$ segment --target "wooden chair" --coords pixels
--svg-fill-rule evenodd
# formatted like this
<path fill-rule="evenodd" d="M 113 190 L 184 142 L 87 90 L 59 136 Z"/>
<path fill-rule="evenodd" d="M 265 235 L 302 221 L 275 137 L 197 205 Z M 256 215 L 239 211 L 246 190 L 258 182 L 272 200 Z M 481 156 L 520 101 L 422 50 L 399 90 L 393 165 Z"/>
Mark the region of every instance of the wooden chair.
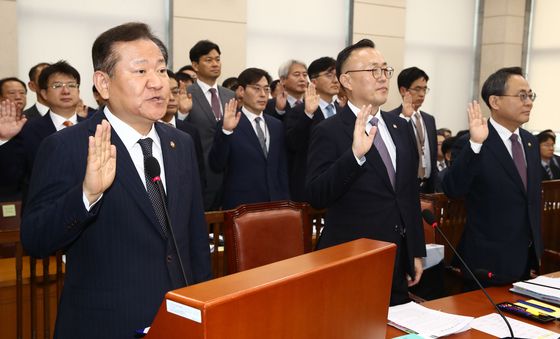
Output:
<path fill-rule="evenodd" d="M 17 309 L 16 322 L 16 338 L 19 339 L 23 338 L 23 273 L 23 249 L 20 240 L 19 230 L 21 221 L 21 201 L 16 201 L 14 202 L 4 202 L 0 203 L 1 212 L 0 213 L 0 244 L 6 252 L 13 252 L 9 255 L 15 257 L 16 279 L 16 305 Z"/>
<path fill-rule="evenodd" d="M 229 274 L 249 269 L 303 254 L 311 251 L 311 226 L 308 215 L 308 205 L 304 203 L 297 203 L 289 201 L 277 201 L 279 202 L 262 203 L 242 205 L 234 210 L 224 212 L 225 219 L 224 226 L 225 254 L 227 261 L 227 270 Z"/>

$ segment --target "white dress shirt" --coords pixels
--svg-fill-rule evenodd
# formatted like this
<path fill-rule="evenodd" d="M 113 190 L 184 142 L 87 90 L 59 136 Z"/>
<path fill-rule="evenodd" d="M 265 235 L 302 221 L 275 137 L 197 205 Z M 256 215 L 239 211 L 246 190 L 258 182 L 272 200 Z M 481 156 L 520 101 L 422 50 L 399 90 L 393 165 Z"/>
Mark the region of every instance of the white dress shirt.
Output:
<path fill-rule="evenodd" d="M 501 125 L 492 118 L 488 120 L 496 130 L 501 139 L 513 160 L 512 147 L 512 141 L 508 138 L 510 138 L 512 134 L 516 134 L 518 137 L 518 142 L 520 143 L 523 154 L 523 158 L 526 164 L 525 153 L 521 137 L 519 133 L 519 128 L 515 129 L 513 133 L 505 127 Z M 482 144 L 477 143 L 470 141 L 471 148 L 474 153 L 478 154 L 482 148 Z"/>
<path fill-rule="evenodd" d="M 269 133 L 264 117 L 262 112 L 258 115 L 253 113 L 249 111 L 244 107 L 242 107 L 242 111 L 244 115 L 248 118 L 255 133 L 258 136 L 256 128 L 256 124 L 255 120 L 258 116 L 262 119 L 260 124 L 261 128 L 263 131 L 265 139 L 265 143 L 268 151 L 270 146 L 270 142 Z"/>
<path fill-rule="evenodd" d="M 64 125 L 64 122 L 69 121 L 74 125 L 77 124 L 77 115 L 74 113 L 70 118 L 66 118 L 58 114 L 57 114 L 51 110 L 49 114 L 50 117 L 57 131 L 59 131 L 67 127 L 67 126 Z"/>

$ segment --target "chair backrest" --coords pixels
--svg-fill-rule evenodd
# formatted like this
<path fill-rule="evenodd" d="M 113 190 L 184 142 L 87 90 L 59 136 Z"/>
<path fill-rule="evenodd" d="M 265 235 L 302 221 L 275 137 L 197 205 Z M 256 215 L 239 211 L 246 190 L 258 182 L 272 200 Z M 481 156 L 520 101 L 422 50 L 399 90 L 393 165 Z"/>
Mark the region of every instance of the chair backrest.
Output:
<path fill-rule="evenodd" d="M 233 210 L 225 212 L 224 234 L 225 248 L 225 255 L 227 259 L 227 270 L 228 274 L 234 273 L 286 259 L 311 251 L 311 227 L 308 216 L 308 205 L 304 203 L 297 203 L 289 201 L 278 201 L 274 202 L 242 205 Z"/>

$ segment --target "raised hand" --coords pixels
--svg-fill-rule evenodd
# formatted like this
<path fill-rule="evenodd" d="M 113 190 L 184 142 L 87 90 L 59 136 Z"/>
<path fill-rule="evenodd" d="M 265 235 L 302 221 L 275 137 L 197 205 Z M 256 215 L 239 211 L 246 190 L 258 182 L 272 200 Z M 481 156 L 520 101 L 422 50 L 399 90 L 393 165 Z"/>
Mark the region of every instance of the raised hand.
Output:
<path fill-rule="evenodd" d="M 305 95 L 305 113 L 311 115 L 313 115 L 317 109 L 319 105 L 319 101 L 320 97 L 316 92 L 315 84 L 311 83 L 310 83 L 306 90 Z"/>
<path fill-rule="evenodd" d="M 354 129 L 353 136 L 352 151 L 355 157 L 359 159 L 363 157 L 370 149 L 373 143 L 374 137 L 377 131 L 377 127 L 372 127 L 368 135 L 366 132 L 366 126 L 368 122 L 369 114 L 370 116 L 372 109 L 372 105 L 363 106 L 357 116 Z"/>
<path fill-rule="evenodd" d="M 83 183 L 83 192 L 91 205 L 94 202 L 110 187 L 114 180 L 116 171 L 116 150 L 115 146 L 111 144 L 111 127 L 107 121 L 103 119 L 102 123 L 97 125 L 95 135 L 89 137 L 88 152 L 85 177 Z"/>
<path fill-rule="evenodd" d="M 178 99 L 178 106 L 179 112 L 183 113 L 187 113 L 191 111 L 192 107 L 192 97 L 191 93 L 187 93 L 186 90 L 181 90 Z"/>
<path fill-rule="evenodd" d="M 280 83 L 279 82 L 277 86 L 282 86 L 281 90 L 277 96 L 276 97 L 276 109 L 279 111 L 284 111 L 286 107 L 287 101 L 287 94 L 283 87 L 284 86 Z"/>
<path fill-rule="evenodd" d="M 483 117 L 480 107 L 479 103 L 475 100 L 469 104 L 467 109 L 469 124 L 470 140 L 476 143 L 482 144 L 488 136 L 489 131 L 488 128 L 487 119 Z"/>
<path fill-rule="evenodd" d="M 0 140 L 6 140 L 10 139 L 15 136 L 20 132 L 27 120 L 25 116 L 18 112 L 16 108 L 16 104 L 7 100 L 5 100 L 0 103 Z"/>
<path fill-rule="evenodd" d="M 88 114 L 88 106 L 83 103 L 82 99 L 80 99 L 76 107 L 76 114 L 81 117 L 83 118 L 87 118 Z"/>
<path fill-rule="evenodd" d="M 237 102 L 235 98 L 232 98 L 226 103 L 224 108 L 223 125 L 224 130 L 232 132 L 237 126 L 241 117 L 241 113 L 237 109 Z"/>
<path fill-rule="evenodd" d="M 402 114 L 406 117 L 411 117 L 415 110 L 413 104 L 412 100 L 412 96 L 408 90 L 403 98 L 403 103 Z"/>

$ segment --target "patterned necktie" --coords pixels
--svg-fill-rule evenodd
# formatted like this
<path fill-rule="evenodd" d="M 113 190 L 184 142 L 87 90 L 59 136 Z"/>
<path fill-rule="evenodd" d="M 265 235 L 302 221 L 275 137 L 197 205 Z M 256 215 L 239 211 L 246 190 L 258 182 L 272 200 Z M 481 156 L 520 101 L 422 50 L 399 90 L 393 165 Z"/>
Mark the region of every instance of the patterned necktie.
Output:
<path fill-rule="evenodd" d="M 519 138 L 517 134 L 512 134 L 509 138 L 512 144 L 512 157 L 518 172 L 524 185 L 525 189 L 527 189 L 527 170 L 525 161 L 522 148 L 520 143 L 518 142 Z"/>
<path fill-rule="evenodd" d="M 545 167 L 545 169 L 550 180 L 554 179 L 553 174 L 551 168 L 549 164 L 546 164 Z"/>
<path fill-rule="evenodd" d="M 217 121 L 221 119 L 221 106 L 220 101 L 217 95 L 217 92 L 215 88 L 210 88 L 209 90 L 211 93 L 211 104 L 212 110 Z"/>
<path fill-rule="evenodd" d="M 335 115 L 334 107 L 333 104 L 328 104 L 326 107 L 327 114 L 327 118 L 331 117 L 331 116 Z"/>
<path fill-rule="evenodd" d="M 424 132 L 421 121 L 421 116 L 419 112 L 414 113 L 415 121 L 415 126 L 417 141 L 417 145 L 419 157 L 418 176 L 420 178 L 425 178 L 425 169 L 423 160 L 424 158 L 424 149 L 425 139 Z"/>
<path fill-rule="evenodd" d="M 391 183 L 394 189 L 395 187 L 395 170 L 392 163 L 389 153 L 385 144 L 380 134 L 379 128 L 374 137 L 374 144 L 381 157 L 386 169 Z M 378 118 L 374 117 L 368 122 L 373 126 L 378 126 L 378 122 L 379 122 Z"/>
<path fill-rule="evenodd" d="M 261 117 L 256 117 L 255 119 L 256 131 L 259 142 L 264 154 L 264 155 L 266 159 L 268 151 L 266 145 L 266 139 L 263 130 L 260 125 L 260 123 L 262 119 Z"/>
<path fill-rule="evenodd" d="M 166 218 L 163 203 L 158 191 L 157 185 L 150 177 L 145 168 L 145 178 L 147 190 L 148 195 L 153 207 L 161 228 L 163 235 L 167 236 Z M 140 145 L 145 159 L 152 156 L 152 138 L 145 138 L 138 141 Z"/>
<path fill-rule="evenodd" d="M 63 122 L 63 124 L 66 128 L 67 127 L 73 126 L 73 123 L 71 121 L 67 120 Z"/>

